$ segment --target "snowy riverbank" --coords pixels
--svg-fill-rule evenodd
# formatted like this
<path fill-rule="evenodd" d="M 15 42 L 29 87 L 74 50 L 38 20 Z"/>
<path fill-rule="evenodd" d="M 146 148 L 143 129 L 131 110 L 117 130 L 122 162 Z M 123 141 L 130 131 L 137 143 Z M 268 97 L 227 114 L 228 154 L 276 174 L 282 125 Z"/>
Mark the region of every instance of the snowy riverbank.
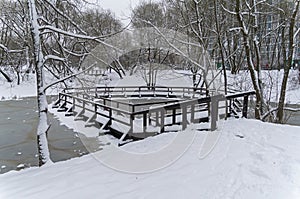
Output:
<path fill-rule="evenodd" d="M 299 153 L 300 131 L 299 127 L 286 126 L 263 123 L 258 121 L 241 119 L 227 121 L 219 132 L 220 136 L 219 140 L 212 152 L 204 159 L 199 159 L 198 154 L 206 132 L 197 132 L 194 142 L 184 155 L 177 161 L 167 168 L 148 174 L 129 174 L 116 171 L 108 168 L 95 159 L 92 154 L 67 161 L 45 166 L 41 168 L 31 168 L 19 172 L 13 171 L 0 176 L 0 198 L 28 198 L 32 199 L 37 198 L 123 198 L 208 198 L 246 198 L 280 199 L 284 198 L 295 199 L 300 197 L 300 157 Z M 147 139 L 139 142 L 132 143 L 126 146 L 131 150 L 142 146 L 150 149 L 155 139 Z M 168 134 L 164 134 L 157 137 L 162 138 Z"/>
<path fill-rule="evenodd" d="M 261 199 L 280 199 L 285 198 L 296 199 L 300 197 L 300 151 L 300 128 L 286 125 L 278 125 L 243 119 L 232 119 L 222 123 L 216 133 L 194 130 L 190 127 L 188 132 L 163 134 L 137 142 L 130 143 L 120 148 L 131 153 L 144 154 L 153 153 L 153 148 L 158 154 L 153 164 L 163 160 L 169 156 L 160 157 L 159 151 L 173 142 L 176 136 L 194 133 L 195 138 L 189 148 L 179 159 L 163 169 L 159 169 L 155 172 L 139 174 L 120 172 L 104 165 L 99 157 L 106 150 L 101 150 L 92 154 L 66 161 L 44 166 L 40 168 L 34 167 L 19 171 L 13 171 L 0 175 L 0 198 L 10 199 L 21 198 L 30 199 L 41 198 L 45 199 L 49 198 L 108 198 L 185 198 L 205 199 L 210 198 L 250 199 L 254 198 Z M 34 75 L 27 81 L 18 86 L 1 81 L 0 86 L 0 99 L 17 99 L 22 97 L 35 95 Z M 288 99 L 290 103 L 299 103 L 298 98 L 300 87 L 289 87 L 288 96 L 292 95 L 295 97 Z M 212 142 L 211 147 L 215 145 L 207 156 L 199 158 L 199 154 L 207 140 Z M 244 88 L 245 84 L 250 81 L 241 76 L 232 78 L 231 83 L 236 82 Z M 132 167 L 142 166 L 146 162 L 142 155 L 140 161 Z M 95 137 L 100 132 L 96 131 L 90 134 Z M 52 93 L 58 92 L 60 88 L 53 88 Z M 186 144 L 177 140 L 178 146 Z M 67 123 L 76 124 L 72 121 L 61 121 Z M 212 135 L 212 141 L 206 138 Z M 127 82 L 133 82 L 129 78 Z M 130 166 L 130 162 L 126 166 Z"/>

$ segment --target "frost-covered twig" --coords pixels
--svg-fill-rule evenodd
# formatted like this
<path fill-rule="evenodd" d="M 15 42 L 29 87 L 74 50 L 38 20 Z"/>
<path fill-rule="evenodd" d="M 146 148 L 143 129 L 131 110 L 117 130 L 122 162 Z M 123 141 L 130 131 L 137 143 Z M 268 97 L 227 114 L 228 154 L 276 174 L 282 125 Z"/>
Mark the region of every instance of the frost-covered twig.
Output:
<path fill-rule="evenodd" d="M 101 40 L 102 36 L 90 36 L 74 33 L 67 31 L 64 30 L 59 28 L 54 27 L 50 25 L 39 26 L 39 30 L 42 31 L 46 30 L 51 31 L 58 33 L 75 38 L 87 40 L 90 40 L 95 41 L 113 49 L 118 51 L 122 51 L 121 50 Z M 43 34 L 44 32 L 40 33 Z"/>

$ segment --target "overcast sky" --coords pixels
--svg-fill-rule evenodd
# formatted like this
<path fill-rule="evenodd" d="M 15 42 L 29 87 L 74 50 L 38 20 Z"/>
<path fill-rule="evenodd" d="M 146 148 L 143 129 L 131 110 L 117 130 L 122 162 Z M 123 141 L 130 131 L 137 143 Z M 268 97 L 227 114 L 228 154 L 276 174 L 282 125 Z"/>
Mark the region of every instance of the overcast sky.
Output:
<path fill-rule="evenodd" d="M 130 21 L 127 19 L 126 21 L 126 17 L 127 18 L 130 16 L 131 12 L 131 8 L 133 8 L 141 1 L 139 0 L 98 0 L 98 5 L 99 3 L 101 7 L 105 9 L 109 9 L 115 13 L 117 17 L 121 19 L 121 20 L 125 19 L 125 21 L 121 21 L 124 23 L 127 21 Z"/>

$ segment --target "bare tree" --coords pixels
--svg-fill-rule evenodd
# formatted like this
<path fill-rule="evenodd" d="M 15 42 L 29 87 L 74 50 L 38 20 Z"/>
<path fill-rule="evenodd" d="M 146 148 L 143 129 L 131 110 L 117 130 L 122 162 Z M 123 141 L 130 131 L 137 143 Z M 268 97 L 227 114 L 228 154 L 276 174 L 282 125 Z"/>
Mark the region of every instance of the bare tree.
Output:
<path fill-rule="evenodd" d="M 148 24 L 143 22 L 143 20 L 151 22 L 153 24 L 158 27 L 162 27 L 166 24 L 164 22 L 165 14 L 161 3 L 152 2 L 151 0 L 149 1 L 142 1 L 137 7 L 132 10 L 132 23 L 134 28 L 139 28 L 152 27 Z"/>
<path fill-rule="evenodd" d="M 74 20 L 65 11 L 72 15 L 82 14 L 76 4 L 71 1 L 61 1 L 59 0 L 55 2 L 46 0 L 44 1 L 28 0 L 29 21 L 33 46 L 33 63 L 36 72 L 37 86 L 37 92 L 39 119 L 37 130 L 37 136 L 39 156 L 39 162 L 40 166 L 48 162 L 51 162 L 47 140 L 47 132 L 50 127 L 47 120 L 48 105 L 46 97 L 46 90 L 51 86 L 58 83 L 63 82 L 68 79 L 80 74 L 94 66 L 94 64 L 92 64 L 84 70 L 80 72 L 77 72 L 72 65 L 72 57 L 84 57 L 89 51 L 88 43 L 91 47 L 94 43 L 105 45 L 112 48 L 102 40 L 110 35 L 101 35 L 91 36 Z M 56 68 L 51 70 L 53 75 L 57 75 L 58 80 L 46 86 L 44 75 L 46 67 L 50 72 L 52 67 Z M 62 70 L 67 72 L 62 76 L 58 75 Z M 70 9 L 61 10 L 61 8 L 66 8 L 66 7 Z"/>
<path fill-rule="evenodd" d="M 300 1 L 299 0 L 295 1 L 294 1 L 291 14 L 287 13 L 285 14 L 289 17 L 287 19 L 288 37 L 288 41 L 287 58 L 284 54 L 284 73 L 280 95 L 278 106 L 278 112 L 277 110 L 276 120 L 279 124 L 283 122 L 284 112 L 284 107 L 286 94 L 287 84 L 289 76 L 290 70 L 292 67 L 295 45 L 295 39 L 300 30 L 299 28 L 296 32 L 295 30 L 296 24 L 297 15 L 298 17 L 299 7 Z M 285 47 L 285 45 L 282 46 Z M 284 42 L 284 37 L 283 40 Z"/>

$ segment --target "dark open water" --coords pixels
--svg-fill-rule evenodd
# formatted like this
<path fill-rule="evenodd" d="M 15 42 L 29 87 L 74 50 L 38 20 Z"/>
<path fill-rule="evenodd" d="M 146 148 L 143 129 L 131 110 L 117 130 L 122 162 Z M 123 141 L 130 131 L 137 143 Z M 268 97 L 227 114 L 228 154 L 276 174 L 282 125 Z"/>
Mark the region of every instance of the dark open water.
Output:
<path fill-rule="evenodd" d="M 36 105 L 36 98 L 25 98 L 21 100 L 5 101 L 0 101 L 0 174 L 13 170 L 18 170 L 23 167 L 38 166 L 36 133 L 37 119 L 38 115 Z M 49 145 L 51 158 L 54 162 L 66 160 L 74 157 L 78 157 L 88 153 L 77 134 L 65 126 L 61 126 L 58 120 L 54 118 L 52 114 L 49 114 L 49 122 L 52 124 L 48 134 Z"/>

